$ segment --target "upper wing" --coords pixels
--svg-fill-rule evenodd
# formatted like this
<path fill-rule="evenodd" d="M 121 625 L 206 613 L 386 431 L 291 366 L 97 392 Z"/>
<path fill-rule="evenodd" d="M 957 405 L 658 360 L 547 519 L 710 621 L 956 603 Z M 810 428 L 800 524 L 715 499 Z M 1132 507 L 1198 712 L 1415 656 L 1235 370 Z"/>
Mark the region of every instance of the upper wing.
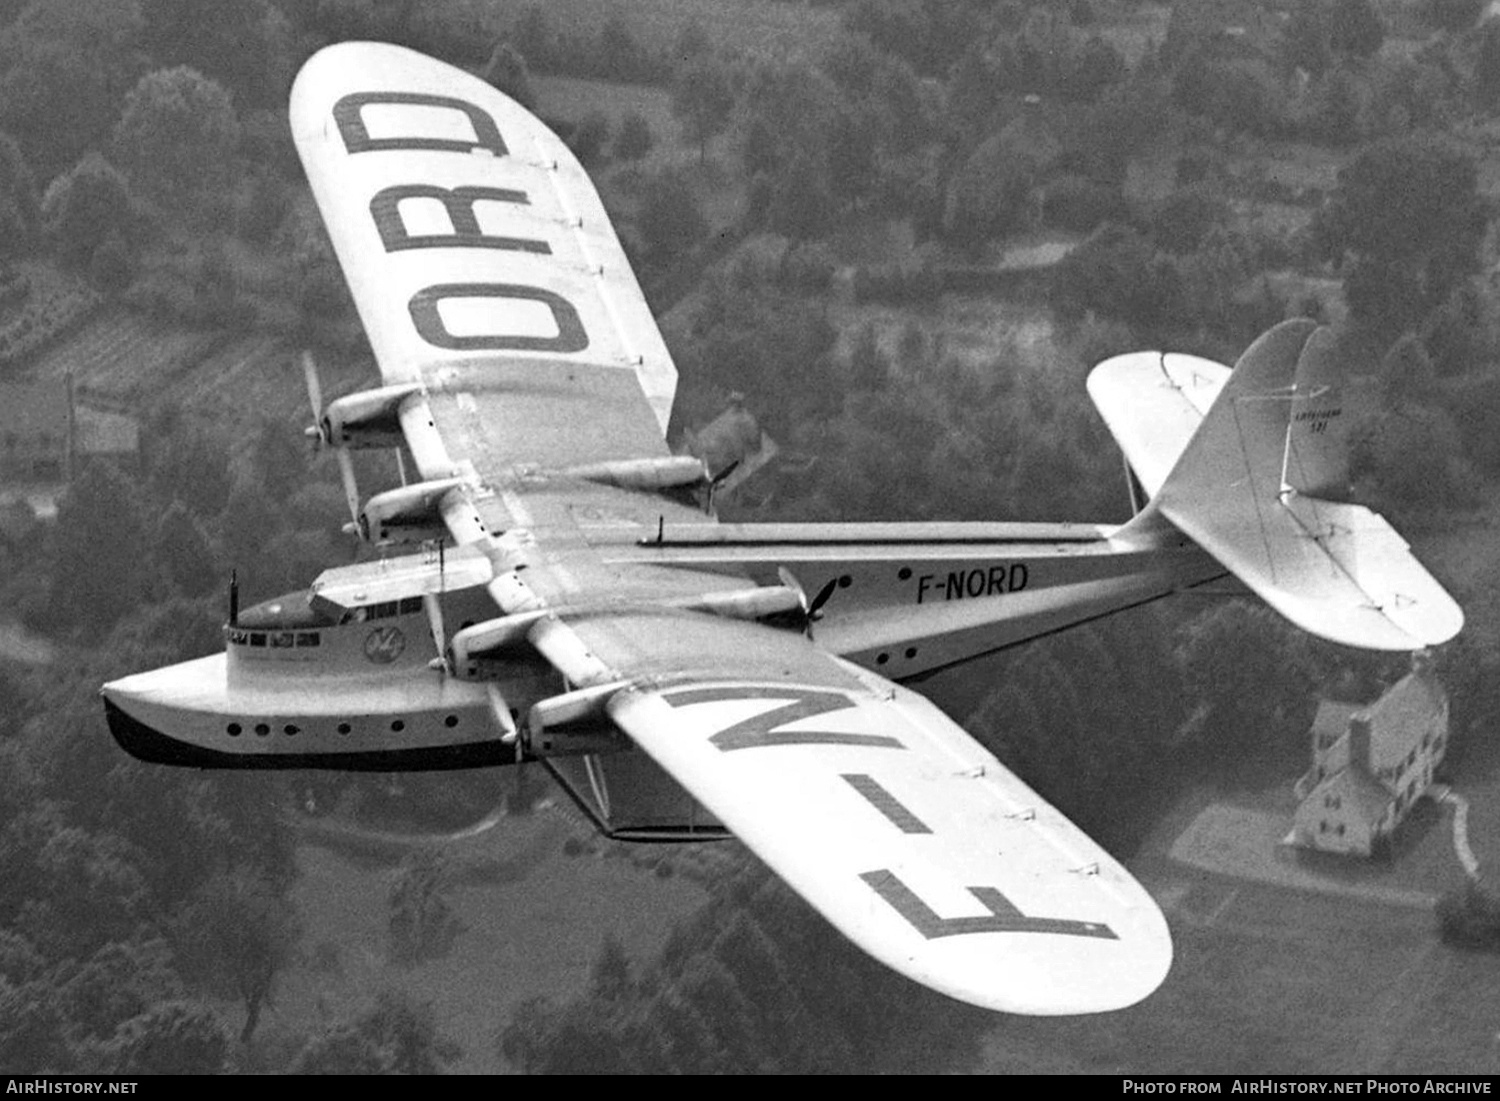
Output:
<path fill-rule="evenodd" d="M 409 50 L 380 43 L 342 43 L 320 51 L 303 67 L 292 90 L 291 118 L 294 140 L 386 383 L 420 382 L 435 390 L 453 381 L 472 382 L 473 365 L 486 361 L 489 381 L 521 394 L 536 394 L 581 372 L 594 390 L 621 385 L 603 371 L 634 378 L 663 433 L 670 411 L 677 375 L 625 256 L 588 176 L 564 144 L 525 109 L 477 78 Z"/>
<path fill-rule="evenodd" d="M 965 1001 L 996 1010 L 1033 1014 L 1068 1014 L 1119 1009 L 1146 997 L 1163 981 L 1171 962 L 1171 941 L 1165 921 L 1149 895 L 1111 857 L 1007 770 L 926 699 L 809 648 L 797 657 L 799 678 L 701 677 L 663 687 L 626 687 L 612 697 L 607 712 L 624 731 L 846 935 L 879 960 L 916 980 Z"/>

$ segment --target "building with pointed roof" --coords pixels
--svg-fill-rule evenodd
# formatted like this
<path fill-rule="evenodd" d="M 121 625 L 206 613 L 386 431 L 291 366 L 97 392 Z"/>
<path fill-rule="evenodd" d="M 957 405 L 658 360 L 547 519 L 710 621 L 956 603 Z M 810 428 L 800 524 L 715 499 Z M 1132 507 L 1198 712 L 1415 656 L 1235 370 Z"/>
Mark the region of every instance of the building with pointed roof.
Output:
<path fill-rule="evenodd" d="M 1413 655 L 1412 670 L 1369 706 L 1324 700 L 1312 724 L 1313 766 L 1294 786 L 1299 800 L 1290 841 L 1303 846 L 1328 851 L 1368 855 L 1380 853 L 1418 799 L 1427 791 L 1448 746 L 1449 699 L 1432 670 L 1430 656 L 1423 651 Z"/>

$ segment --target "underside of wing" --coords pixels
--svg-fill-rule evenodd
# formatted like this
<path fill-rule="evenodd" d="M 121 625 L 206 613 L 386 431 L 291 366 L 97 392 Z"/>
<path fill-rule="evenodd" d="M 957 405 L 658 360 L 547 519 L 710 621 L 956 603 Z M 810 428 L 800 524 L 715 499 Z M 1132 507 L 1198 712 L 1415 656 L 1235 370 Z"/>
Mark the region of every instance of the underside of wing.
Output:
<path fill-rule="evenodd" d="M 606 704 L 611 720 L 849 938 L 879 960 L 926 985 L 973 1004 L 1019 1014 L 1075 1014 L 1122 1008 L 1147 996 L 1163 981 L 1171 962 L 1167 925 L 1153 901 L 1123 868 L 925 699 L 805 645 L 798 636 L 749 628 L 767 639 L 742 675 L 703 675 L 623 686 Z M 722 649 L 726 670 L 735 664 Z"/>

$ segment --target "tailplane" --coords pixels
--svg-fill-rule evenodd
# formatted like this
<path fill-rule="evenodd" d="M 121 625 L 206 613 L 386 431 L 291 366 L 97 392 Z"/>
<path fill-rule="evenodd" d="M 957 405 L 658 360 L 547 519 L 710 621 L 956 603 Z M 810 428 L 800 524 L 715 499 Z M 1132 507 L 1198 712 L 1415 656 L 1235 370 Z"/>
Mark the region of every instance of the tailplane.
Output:
<path fill-rule="evenodd" d="M 1348 501 L 1349 442 L 1358 416 L 1335 373 L 1331 333 L 1301 318 L 1274 327 L 1248 348 L 1227 377 L 1207 370 L 1218 390 L 1189 435 L 1184 432 L 1186 396 L 1164 397 L 1146 369 L 1146 358 L 1161 358 L 1163 377 L 1169 357 L 1149 353 L 1107 361 L 1094 371 L 1089 390 L 1133 466 L 1145 440 L 1156 444 L 1140 457 L 1163 468 L 1162 439 L 1187 440 L 1157 486 L 1148 505 L 1116 535 L 1124 540 L 1158 538 L 1165 520 L 1190 537 L 1276 610 L 1306 631 L 1345 645 L 1378 650 L 1412 650 L 1445 642 L 1462 628 L 1463 612 L 1383 517 Z M 1132 402 L 1148 383 L 1158 391 Z"/>

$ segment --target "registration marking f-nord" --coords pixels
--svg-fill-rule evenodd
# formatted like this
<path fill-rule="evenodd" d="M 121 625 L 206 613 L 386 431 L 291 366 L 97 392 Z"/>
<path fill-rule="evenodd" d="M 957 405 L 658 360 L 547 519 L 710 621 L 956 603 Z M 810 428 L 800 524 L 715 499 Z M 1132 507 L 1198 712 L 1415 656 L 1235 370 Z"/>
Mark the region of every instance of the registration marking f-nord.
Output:
<path fill-rule="evenodd" d="M 938 600 L 951 601 L 976 598 L 1018 592 L 1026 588 L 1029 580 L 1029 571 L 1026 563 L 1016 562 L 964 568 L 938 573 L 923 574 L 916 577 L 916 604 Z"/>

